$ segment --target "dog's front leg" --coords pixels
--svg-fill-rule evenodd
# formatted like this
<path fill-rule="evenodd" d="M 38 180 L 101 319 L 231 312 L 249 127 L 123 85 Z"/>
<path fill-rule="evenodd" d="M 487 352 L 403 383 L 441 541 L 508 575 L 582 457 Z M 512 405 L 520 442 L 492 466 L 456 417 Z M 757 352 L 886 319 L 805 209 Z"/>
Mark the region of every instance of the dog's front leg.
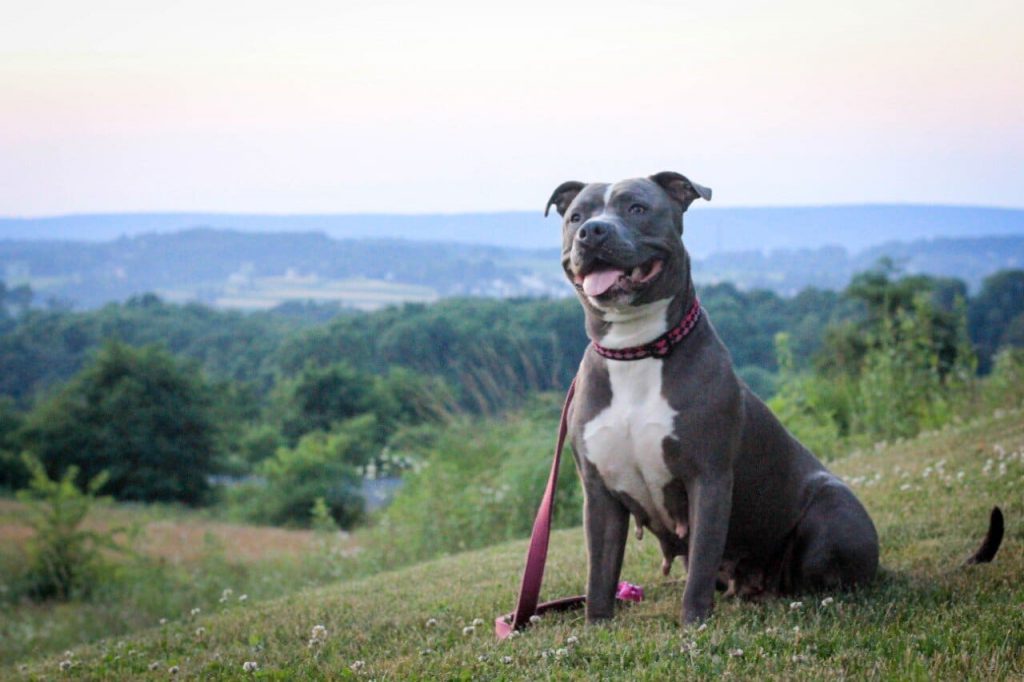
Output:
<path fill-rule="evenodd" d="M 688 576 L 683 598 L 682 617 L 684 625 L 704 620 L 711 615 L 717 575 L 722 561 L 728 530 L 729 519 L 731 510 L 732 480 L 731 472 L 702 472 L 688 487 L 690 531 Z"/>
<path fill-rule="evenodd" d="M 591 481 L 585 488 L 585 525 L 588 553 L 588 576 L 586 614 L 588 622 L 611 618 L 614 612 L 615 593 L 621 570 L 629 523 L 628 511 L 619 501 L 612 497 L 601 481 Z"/>

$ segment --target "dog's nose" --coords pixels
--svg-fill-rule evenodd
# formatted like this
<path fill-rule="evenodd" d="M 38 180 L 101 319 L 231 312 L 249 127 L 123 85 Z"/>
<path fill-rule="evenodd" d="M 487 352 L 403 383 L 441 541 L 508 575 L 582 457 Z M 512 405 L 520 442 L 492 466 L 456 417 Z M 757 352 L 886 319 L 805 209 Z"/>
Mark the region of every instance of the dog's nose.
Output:
<path fill-rule="evenodd" d="M 603 243 L 607 238 L 612 229 L 611 225 L 602 221 L 589 220 L 580 227 L 577 232 L 575 238 L 580 244 L 590 247 L 596 247 Z"/>

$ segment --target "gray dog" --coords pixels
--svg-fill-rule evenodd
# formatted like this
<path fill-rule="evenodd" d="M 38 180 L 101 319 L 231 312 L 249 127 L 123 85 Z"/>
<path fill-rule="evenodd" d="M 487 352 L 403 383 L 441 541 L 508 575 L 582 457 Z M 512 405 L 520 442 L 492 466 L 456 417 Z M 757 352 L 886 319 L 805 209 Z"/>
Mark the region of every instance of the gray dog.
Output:
<path fill-rule="evenodd" d="M 612 184 L 563 182 L 548 200 L 563 218 L 563 266 L 585 309 L 587 332 L 592 341 L 582 360 L 568 429 L 585 492 L 585 525 L 589 558 L 587 596 L 587 621 L 611 617 L 631 515 L 658 537 L 665 559 L 662 570 L 667 574 L 675 556 L 682 556 L 688 572 L 682 607 L 683 623 L 703 620 L 711 614 L 716 585 L 727 586 L 730 593 L 748 597 L 857 586 L 872 580 L 878 568 L 879 540 L 869 515 L 850 489 L 797 441 L 734 373 L 730 356 L 697 301 L 687 252 L 682 242 L 683 214 L 696 198 L 710 199 L 711 191 L 676 173 L 667 172 Z"/>

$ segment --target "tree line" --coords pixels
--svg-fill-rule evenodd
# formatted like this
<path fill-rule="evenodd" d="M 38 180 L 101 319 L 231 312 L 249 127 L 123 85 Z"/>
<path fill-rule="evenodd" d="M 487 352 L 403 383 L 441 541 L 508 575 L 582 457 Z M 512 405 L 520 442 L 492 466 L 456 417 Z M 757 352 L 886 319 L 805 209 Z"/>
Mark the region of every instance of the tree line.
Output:
<path fill-rule="evenodd" d="M 350 527 L 365 515 L 359 491 L 365 479 L 396 475 L 417 467 L 444 428 L 462 415 L 498 416 L 545 391 L 563 390 L 573 376 L 587 340 L 576 300 L 447 299 L 432 305 L 404 305 L 372 313 L 341 313 L 327 320 L 316 306 L 291 306 L 277 311 L 245 315 L 193 305 L 172 305 L 150 294 L 88 312 L 31 306 L 31 291 L 0 286 L 0 486 L 16 490 L 28 481 L 23 451 L 38 459 L 55 478 L 74 465 L 83 482 L 106 471 L 103 493 L 125 500 L 181 502 L 194 505 L 223 503 L 247 518 L 270 523 L 306 523 L 313 503 L 321 499 L 337 522 Z M 1000 348 L 1024 346 L 1024 271 L 1004 271 L 989 277 L 975 296 L 958 280 L 901 274 L 884 262 L 854 278 L 842 293 L 809 289 L 791 298 L 719 284 L 700 288 L 699 294 L 747 383 L 766 398 L 777 395 L 777 408 L 808 428 L 819 428 L 822 440 L 862 428 L 871 391 L 893 391 L 900 386 L 931 387 L 914 368 L 927 366 L 928 376 L 945 385 L 961 373 L 989 372 Z M 919 352 L 906 368 L 884 363 L 890 348 L 913 343 Z M 817 376 L 827 385 L 850 387 L 845 393 L 826 392 L 797 378 Z M 227 489 L 216 483 L 224 479 L 239 483 Z"/>

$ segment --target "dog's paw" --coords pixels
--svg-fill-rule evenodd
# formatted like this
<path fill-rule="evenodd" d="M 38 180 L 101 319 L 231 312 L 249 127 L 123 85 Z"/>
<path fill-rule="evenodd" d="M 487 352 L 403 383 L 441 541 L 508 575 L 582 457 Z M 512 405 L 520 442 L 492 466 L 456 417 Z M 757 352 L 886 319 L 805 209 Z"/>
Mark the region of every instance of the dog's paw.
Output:
<path fill-rule="evenodd" d="M 711 617 L 713 609 L 713 601 L 706 604 L 684 603 L 682 613 L 682 621 L 684 626 L 694 625 L 698 625 L 706 621 Z"/>

